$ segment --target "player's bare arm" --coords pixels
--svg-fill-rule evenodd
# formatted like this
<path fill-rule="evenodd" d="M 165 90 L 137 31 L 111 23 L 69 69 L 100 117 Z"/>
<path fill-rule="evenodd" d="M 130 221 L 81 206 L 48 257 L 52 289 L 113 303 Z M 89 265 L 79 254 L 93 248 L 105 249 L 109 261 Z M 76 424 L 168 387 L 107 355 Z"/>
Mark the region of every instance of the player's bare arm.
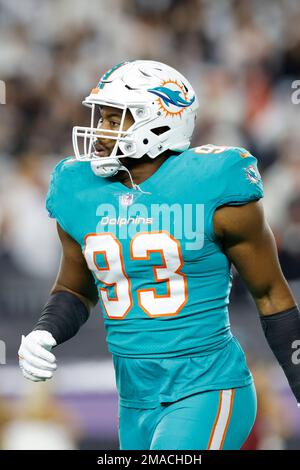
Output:
<path fill-rule="evenodd" d="M 79 297 L 89 311 L 98 301 L 98 294 L 96 286 L 95 286 L 92 274 L 87 265 L 79 244 L 66 232 L 57 223 L 57 229 L 62 248 L 62 254 L 60 266 L 56 281 L 51 291 L 51 294 L 61 291 L 65 291 L 70 292 Z"/>
<path fill-rule="evenodd" d="M 300 374 L 299 365 L 292 360 L 293 346 L 300 337 L 300 318 L 299 311 L 292 293 L 284 277 L 279 264 L 274 236 L 264 217 L 262 204 L 258 202 L 253 202 L 248 204 L 237 207 L 224 206 L 215 212 L 214 219 L 215 234 L 222 245 L 225 253 L 241 275 L 253 297 L 260 314 L 260 318 L 265 335 L 269 345 L 286 375 L 287 379 L 300 407 Z"/>
<path fill-rule="evenodd" d="M 263 207 L 261 202 L 256 201 L 240 206 L 225 206 L 219 209 L 215 213 L 214 220 L 215 232 L 222 245 L 225 252 L 245 282 L 256 304 L 259 311 L 262 315 L 270 315 L 293 307 L 296 303 L 292 293 L 283 275 L 278 259 L 276 245 L 273 234 L 267 222 L 264 217 Z"/>
<path fill-rule="evenodd" d="M 19 363 L 25 377 L 33 381 L 44 381 L 51 378 L 57 367 L 55 355 L 51 352 L 52 348 L 73 337 L 87 320 L 91 309 L 98 301 L 97 289 L 93 281 L 92 275 L 87 266 L 79 244 L 74 241 L 57 223 L 57 228 L 62 247 L 62 256 L 57 279 L 50 293 L 49 299 L 43 309 L 42 314 L 32 332 L 23 337 L 19 351 Z"/>

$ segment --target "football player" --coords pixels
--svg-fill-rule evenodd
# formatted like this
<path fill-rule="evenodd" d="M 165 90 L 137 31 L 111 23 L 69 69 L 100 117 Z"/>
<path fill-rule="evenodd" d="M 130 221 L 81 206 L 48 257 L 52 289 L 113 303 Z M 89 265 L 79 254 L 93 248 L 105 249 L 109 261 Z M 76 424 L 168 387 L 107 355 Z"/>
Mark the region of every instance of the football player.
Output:
<path fill-rule="evenodd" d="M 267 341 L 284 371 L 297 401 L 300 402 L 300 369 L 293 357 L 295 341 L 300 339 L 300 319 L 298 307 L 279 266 L 274 238 L 264 217 L 262 204 L 263 188 L 255 157 L 243 148 L 208 145 L 190 148 L 198 104 L 193 88 L 186 78 L 169 66 L 153 61 L 138 60 L 119 64 L 107 71 L 83 103 L 91 108 L 91 125 L 73 128 L 74 156 L 61 161 L 53 171 L 46 203 L 50 216 L 56 219 L 63 255 L 57 279 L 38 322 L 27 336 L 23 336 L 19 352 L 20 366 L 25 377 L 34 381 L 50 380 L 57 366 L 52 349 L 75 335 L 99 299 L 106 329 L 108 349 L 112 354 L 119 397 L 119 436 L 121 449 L 240 449 L 255 422 L 257 402 L 254 383 L 239 342 L 231 333 L 228 311 L 232 263 L 244 280 L 256 304 Z"/>

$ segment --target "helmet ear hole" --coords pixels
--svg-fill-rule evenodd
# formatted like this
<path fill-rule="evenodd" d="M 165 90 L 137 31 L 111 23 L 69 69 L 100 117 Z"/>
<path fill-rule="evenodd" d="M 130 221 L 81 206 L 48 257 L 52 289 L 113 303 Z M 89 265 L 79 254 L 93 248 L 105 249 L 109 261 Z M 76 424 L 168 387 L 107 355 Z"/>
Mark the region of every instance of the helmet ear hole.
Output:
<path fill-rule="evenodd" d="M 148 140 L 146 137 L 143 141 L 143 144 L 146 145 L 150 142 Z"/>

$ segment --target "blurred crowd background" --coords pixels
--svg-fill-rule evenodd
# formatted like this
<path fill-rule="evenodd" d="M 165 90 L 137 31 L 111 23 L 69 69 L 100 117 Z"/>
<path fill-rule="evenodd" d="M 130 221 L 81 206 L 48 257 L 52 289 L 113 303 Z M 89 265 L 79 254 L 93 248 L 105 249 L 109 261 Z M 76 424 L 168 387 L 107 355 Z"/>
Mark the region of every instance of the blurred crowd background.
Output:
<path fill-rule="evenodd" d="M 191 82 L 199 97 L 200 107 L 193 145 L 207 144 L 244 146 L 258 158 L 265 189 L 264 210 L 275 234 L 283 270 L 296 296 L 300 301 L 300 138 L 299 125 L 300 109 L 292 83 L 300 78 L 300 4 L 298 0 L 221 0 L 37 0 L 0 0 L 0 78 L 6 85 L 6 104 L 0 104 L 0 337 L 6 345 L 6 365 L 0 363 L 0 448 L 117 448 L 117 400 L 111 359 L 106 348 L 102 320 L 97 309 L 76 337 L 56 350 L 60 366 L 52 384 L 32 384 L 25 381 L 18 370 L 16 357 L 21 335 L 30 331 L 45 301 L 57 271 L 60 253 L 54 221 L 47 216 L 44 201 L 51 170 L 58 160 L 72 154 L 71 131 L 73 125 L 85 125 L 89 116 L 81 102 L 105 71 L 115 64 L 128 59 L 151 59 L 165 62 L 181 71 Z M 233 330 L 245 349 L 256 382 L 259 404 L 257 421 L 245 447 L 249 449 L 300 449 L 300 425 L 299 412 L 282 373 L 266 345 L 254 305 L 240 279 L 236 275 L 232 293 L 231 319 Z"/>

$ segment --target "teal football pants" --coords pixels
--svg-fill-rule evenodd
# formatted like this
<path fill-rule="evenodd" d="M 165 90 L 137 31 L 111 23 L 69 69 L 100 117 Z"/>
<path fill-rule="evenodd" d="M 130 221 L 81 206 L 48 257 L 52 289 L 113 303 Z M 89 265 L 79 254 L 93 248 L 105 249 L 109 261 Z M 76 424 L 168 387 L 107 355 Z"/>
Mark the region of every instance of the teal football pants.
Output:
<path fill-rule="evenodd" d="M 209 391 L 195 394 L 169 404 L 161 404 L 156 408 L 150 409 L 131 408 L 119 405 L 119 437 L 121 450 L 159 450 L 177 450 L 203 450 L 208 449 L 215 450 L 240 449 L 247 438 L 255 421 L 257 408 L 257 404 L 255 387 L 253 383 L 246 386 L 233 389 Z"/>

